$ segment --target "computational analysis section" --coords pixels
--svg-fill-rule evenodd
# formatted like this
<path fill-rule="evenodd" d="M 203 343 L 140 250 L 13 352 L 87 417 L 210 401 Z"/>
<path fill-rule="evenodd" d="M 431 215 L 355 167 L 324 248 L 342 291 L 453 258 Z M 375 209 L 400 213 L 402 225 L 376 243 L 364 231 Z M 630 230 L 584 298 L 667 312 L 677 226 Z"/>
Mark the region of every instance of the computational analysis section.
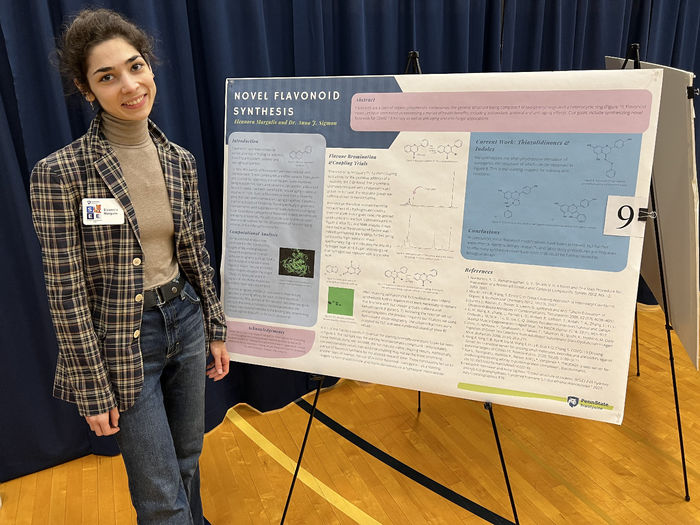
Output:
<path fill-rule="evenodd" d="M 321 229 L 326 141 L 322 135 L 297 133 L 290 134 L 276 133 L 234 132 L 228 138 L 228 166 L 226 238 L 227 246 L 224 256 L 224 307 L 227 317 L 310 327 L 316 323 L 319 293 L 319 264 L 321 249 Z"/>
<path fill-rule="evenodd" d="M 619 271 L 627 267 L 629 238 L 603 235 L 608 195 L 635 196 L 641 139 L 641 134 L 599 133 L 471 133 L 461 249 L 464 259 L 605 271 Z"/>

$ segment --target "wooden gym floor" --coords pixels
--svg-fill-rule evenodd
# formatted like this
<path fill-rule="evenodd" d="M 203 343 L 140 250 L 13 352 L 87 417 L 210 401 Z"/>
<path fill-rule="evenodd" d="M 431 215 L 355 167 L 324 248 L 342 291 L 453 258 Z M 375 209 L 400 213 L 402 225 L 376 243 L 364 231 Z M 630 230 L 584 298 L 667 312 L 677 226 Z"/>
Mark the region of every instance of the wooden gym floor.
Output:
<path fill-rule="evenodd" d="M 624 423 L 619 426 L 501 406 L 493 407 L 521 524 L 700 524 L 700 438 L 696 428 L 700 423 L 699 377 L 674 334 L 674 346 L 691 500 L 685 501 L 672 387 L 663 317 L 659 308 L 639 310 L 641 377 L 637 377 L 633 353 L 631 361 Z M 488 414 L 481 403 L 423 393 L 421 413 L 417 413 L 417 392 L 345 380 L 321 393 L 318 410 L 365 441 L 425 476 L 426 485 L 454 496 L 453 501 L 387 465 L 318 420 L 314 422 L 285 524 L 474 524 L 488 522 L 458 504 L 473 503 L 512 522 L 513 516 Z M 281 410 L 264 414 L 240 405 L 231 410 L 223 423 L 206 436 L 201 463 L 204 512 L 213 525 L 279 523 L 309 414 L 295 403 Z M 135 523 L 121 458 L 89 456 L 40 472 L 0 484 L 0 524 L 110 525 Z M 311 404 L 313 393 L 304 398 Z"/>

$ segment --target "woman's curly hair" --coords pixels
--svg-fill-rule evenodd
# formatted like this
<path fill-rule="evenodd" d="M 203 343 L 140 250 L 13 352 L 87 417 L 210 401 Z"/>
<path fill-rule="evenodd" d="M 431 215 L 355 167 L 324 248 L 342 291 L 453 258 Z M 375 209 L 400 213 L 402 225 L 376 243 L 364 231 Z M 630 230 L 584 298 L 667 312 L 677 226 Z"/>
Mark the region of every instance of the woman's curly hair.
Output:
<path fill-rule="evenodd" d="M 143 30 L 117 12 L 107 9 L 85 9 L 77 14 L 66 27 L 63 33 L 57 50 L 58 66 L 67 86 L 74 86 L 74 79 L 81 86 L 88 87 L 87 74 L 87 59 L 91 51 L 96 45 L 116 37 L 121 37 L 134 47 L 150 66 L 157 60 L 153 51 L 154 43 L 152 38 Z"/>

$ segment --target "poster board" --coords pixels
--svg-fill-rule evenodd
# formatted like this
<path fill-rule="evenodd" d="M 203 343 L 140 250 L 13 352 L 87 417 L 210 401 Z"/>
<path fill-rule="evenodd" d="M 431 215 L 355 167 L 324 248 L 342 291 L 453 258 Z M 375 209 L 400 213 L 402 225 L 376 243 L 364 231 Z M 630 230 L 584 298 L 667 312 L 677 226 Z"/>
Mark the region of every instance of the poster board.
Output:
<path fill-rule="evenodd" d="M 667 308 L 670 322 L 696 369 L 699 365 L 699 347 L 700 329 L 698 320 L 700 275 L 698 237 L 698 195 L 695 148 L 693 100 L 687 97 L 687 88 L 693 85 L 694 73 L 641 61 L 642 69 L 659 68 L 664 71 L 662 93 L 653 168 L 659 233 L 662 251 L 668 302 Z M 663 305 L 656 240 L 652 224 L 647 227 L 643 249 L 641 273 L 660 305 Z M 611 69 L 620 69 L 625 60 L 606 56 L 606 68 Z M 627 67 L 634 67 L 630 60 Z"/>
<path fill-rule="evenodd" d="M 644 222 L 636 220 L 636 211 L 647 203 L 663 73 L 650 70 L 307 78 L 228 79 L 226 93 L 224 250 L 222 260 L 222 295 L 228 326 L 227 347 L 233 360 L 354 379 L 616 423 L 622 422 Z"/>

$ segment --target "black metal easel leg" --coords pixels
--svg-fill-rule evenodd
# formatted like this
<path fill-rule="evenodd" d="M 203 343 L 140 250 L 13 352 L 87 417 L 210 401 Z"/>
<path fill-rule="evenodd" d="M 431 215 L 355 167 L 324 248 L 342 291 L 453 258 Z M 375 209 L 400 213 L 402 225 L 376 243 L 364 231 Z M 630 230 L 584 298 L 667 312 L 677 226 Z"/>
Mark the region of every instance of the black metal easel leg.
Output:
<path fill-rule="evenodd" d="M 686 463 L 685 457 L 681 418 L 676 379 L 671 334 L 672 327 L 669 320 L 667 294 L 665 282 L 665 275 L 658 223 L 658 219 L 656 216 L 657 209 L 655 199 L 654 175 L 652 170 L 650 189 L 651 209 L 654 219 L 654 230 L 657 252 L 657 256 L 662 296 L 662 306 L 665 316 L 665 324 L 673 386 L 678 430 L 685 491 L 685 500 L 690 501 Z M 634 62 L 634 69 L 641 69 L 641 65 L 639 57 L 639 43 L 629 45 L 626 59 L 623 64 L 622 69 L 624 69 L 629 59 L 632 58 Z"/>
<path fill-rule="evenodd" d="M 684 448 L 684 443 L 682 431 L 681 415 L 680 411 L 677 386 L 675 370 L 675 366 L 670 332 L 671 328 L 667 323 L 666 327 L 669 350 L 669 356 L 673 387 L 677 421 L 679 437 L 682 466 L 683 471 L 685 494 L 685 500 L 690 501 L 686 464 Z"/>
<path fill-rule="evenodd" d="M 421 391 L 418 391 L 418 406 L 417 411 L 420 412 L 421 412 Z"/>
<path fill-rule="evenodd" d="M 665 278 L 658 223 L 658 219 L 654 221 L 654 229 L 658 260 L 660 272 L 660 281 L 661 287 L 666 330 L 673 387 L 678 430 L 685 491 L 685 500 L 690 501 L 686 463 L 685 457 L 681 418 L 675 370 L 675 366 L 671 333 L 672 328 L 669 317 L 667 296 Z M 653 175 L 652 173 L 652 178 L 650 191 L 652 211 L 656 211 L 655 193 Z"/>
<path fill-rule="evenodd" d="M 635 308 L 635 324 L 634 322 L 635 330 L 635 335 L 636 357 L 636 362 L 637 370 L 636 374 L 638 378 L 640 375 L 639 349 L 638 328 L 638 310 L 636 305 Z"/>
<path fill-rule="evenodd" d="M 313 403 L 302 444 L 297 462 L 296 468 L 293 476 L 280 524 L 283 525 L 290 502 L 295 482 L 297 478 L 305 448 L 312 422 L 314 417 L 318 399 L 325 376 L 317 376 L 312 378 L 314 380 L 318 380 L 318 384 Z"/>
<path fill-rule="evenodd" d="M 491 402 L 485 402 L 484 407 L 489 413 L 497 446 L 498 451 L 507 488 L 515 523 L 519 525 L 519 521 L 512 491 L 501 446 L 493 411 Z"/>

